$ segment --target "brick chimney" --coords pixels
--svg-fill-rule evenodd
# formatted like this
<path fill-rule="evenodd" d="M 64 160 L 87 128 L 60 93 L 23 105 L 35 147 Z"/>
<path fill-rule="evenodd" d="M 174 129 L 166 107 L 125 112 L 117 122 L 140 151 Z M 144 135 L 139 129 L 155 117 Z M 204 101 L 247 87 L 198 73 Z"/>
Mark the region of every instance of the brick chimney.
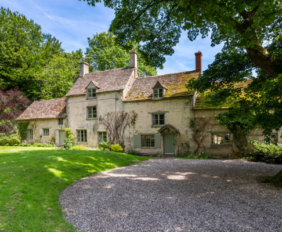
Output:
<path fill-rule="evenodd" d="M 138 76 L 137 61 L 137 52 L 135 51 L 131 51 L 130 54 L 130 67 L 133 68 L 134 68 L 134 77 L 137 78 Z"/>
<path fill-rule="evenodd" d="M 200 72 L 202 75 L 202 54 L 199 50 L 199 52 L 195 53 L 195 67 L 196 65 L 195 70 L 195 71 Z"/>
<path fill-rule="evenodd" d="M 84 75 L 89 73 L 89 64 L 87 62 L 83 61 L 80 63 L 80 76 L 83 77 Z"/>

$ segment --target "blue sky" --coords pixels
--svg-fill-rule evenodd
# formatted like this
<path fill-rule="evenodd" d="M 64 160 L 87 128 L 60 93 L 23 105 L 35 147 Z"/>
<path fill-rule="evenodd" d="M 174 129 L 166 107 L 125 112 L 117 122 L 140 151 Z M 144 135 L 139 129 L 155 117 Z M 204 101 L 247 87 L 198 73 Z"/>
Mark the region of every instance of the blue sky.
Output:
<path fill-rule="evenodd" d="M 97 5 L 96 7 L 89 6 L 86 2 L 75 0 L 0 0 L 0 5 L 13 11 L 17 11 L 24 15 L 29 19 L 33 19 L 37 24 L 41 25 L 43 32 L 51 34 L 61 41 L 63 49 L 68 52 L 76 50 L 80 48 L 85 52 L 87 45 L 88 47 L 87 37 L 91 37 L 97 33 L 103 32 L 108 30 L 110 24 L 114 17 L 114 11 L 105 7 L 102 3 Z M 211 42 L 209 38 L 203 39 L 199 36 L 194 42 L 188 41 L 187 34 L 183 31 L 180 41 L 174 49 L 175 53 L 171 56 L 166 56 L 166 62 L 162 70 L 158 69 L 158 74 L 163 74 L 177 72 L 195 70 L 195 58 L 194 53 L 200 50 L 203 54 L 203 71 L 207 68 L 208 64 L 212 63 L 216 54 L 221 50 L 222 46 L 210 47 Z"/>

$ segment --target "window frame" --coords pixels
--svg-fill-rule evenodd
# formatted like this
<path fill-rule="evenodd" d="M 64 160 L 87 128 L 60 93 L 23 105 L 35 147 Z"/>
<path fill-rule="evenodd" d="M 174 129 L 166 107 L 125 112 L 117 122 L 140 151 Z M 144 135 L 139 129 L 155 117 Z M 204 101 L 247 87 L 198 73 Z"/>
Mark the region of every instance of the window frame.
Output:
<path fill-rule="evenodd" d="M 49 136 L 50 135 L 50 131 L 49 128 L 42 128 L 43 130 L 43 136 Z M 44 133 L 47 132 L 48 131 L 48 133 Z"/>
<path fill-rule="evenodd" d="M 87 129 L 77 129 L 76 131 L 77 139 L 77 143 L 86 143 L 88 142 L 87 133 Z M 84 141 L 82 141 L 81 137 L 82 139 L 82 136 Z M 80 135 L 84 134 L 83 135 L 83 136 Z"/>
<path fill-rule="evenodd" d="M 156 113 L 152 114 L 152 126 L 164 126 L 165 124 L 165 113 Z M 160 123 L 161 119 L 160 118 L 161 115 L 163 115 L 163 124 Z M 155 124 L 156 120 L 155 121 L 155 116 L 157 116 L 157 118 L 158 124 Z"/>
<path fill-rule="evenodd" d="M 156 146 L 155 139 L 155 135 L 153 134 L 141 134 L 141 148 L 155 148 Z M 150 136 L 150 141 L 149 142 L 150 146 L 143 146 L 143 138 L 142 137 L 144 136 Z M 152 144 L 152 139 L 153 141 L 153 147 Z"/>
<path fill-rule="evenodd" d="M 29 140 L 33 140 L 33 133 L 33 129 L 27 129 L 26 132 L 26 138 Z M 31 135 L 32 133 L 32 138 L 28 138 L 28 131 L 31 132 L 32 132 Z"/>
<path fill-rule="evenodd" d="M 87 98 L 96 98 L 97 97 L 96 88 L 88 88 L 87 91 Z"/>
<path fill-rule="evenodd" d="M 164 94 L 164 89 L 162 88 L 154 88 L 153 91 L 153 97 L 154 99 L 158 99 L 163 98 Z"/>
<path fill-rule="evenodd" d="M 97 106 L 87 106 L 87 119 L 97 119 Z M 93 117 L 89 117 L 89 109 L 91 108 L 95 108 L 95 115 L 96 113 L 95 118 L 93 112 L 92 110 L 92 115 Z"/>
<path fill-rule="evenodd" d="M 64 122 L 63 118 L 58 118 L 58 125 L 63 125 L 63 120 Z"/>
<path fill-rule="evenodd" d="M 105 142 L 109 141 L 107 140 L 108 136 L 106 131 L 98 131 L 98 144 L 99 144 L 105 141 Z M 106 140 L 104 140 L 104 134 L 106 138 Z M 102 138 L 102 141 L 100 141 L 100 138 Z M 101 137 L 100 135 L 101 133 Z"/>
<path fill-rule="evenodd" d="M 229 145 L 231 145 L 233 140 L 233 136 L 232 133 L 231 133 L 227 131 L 222 131 L 224 132 L 211 132 L 211 145 L 214 146 Z M 223 139 L 223 143 L 217 144 L 219 143 L 213 143 L 213 136 L 215 135 L 219 137 L 220 135 Z M 229 134 L 229 140 L 226 139 L 226 135 Z M 229 141 L 229 143 L 226 143 L 226 141 Z"/>

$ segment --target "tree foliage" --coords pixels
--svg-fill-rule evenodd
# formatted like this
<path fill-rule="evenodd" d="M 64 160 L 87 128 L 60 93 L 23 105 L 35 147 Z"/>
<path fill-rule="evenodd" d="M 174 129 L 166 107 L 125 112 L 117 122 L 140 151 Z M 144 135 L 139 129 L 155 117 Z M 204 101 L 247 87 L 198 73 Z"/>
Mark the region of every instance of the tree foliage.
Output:
<path fill-rule="evenodd" d="M 187 35 L 190 40 L 195 40 L 200 33 L 204 37 L 211 36 L 212 46 L 224 42 L 226 48 L 237 47 L 241 49 L 246 49 L 249 58 L 266 73 L 273 77 L 277 77 L 281 70 L 281 65 L 282 59 L 269 51 L 263 46 L 263 42 L 275 40 L 281 32 L 282 8 L 281 1 L 274 1 L 256 0 L 258 1 L 244 0 L 235 1 L 225 0 L 220 1 L 214 0 L 209 1 L 203 0 L 137 0 L 133 1 L 115 0 L 104 0 L 104 5 L 115 10 L 115 18 L 112 22 L 110 29 L 117 37 L 119 43 L 128 47 L 127 41 L 135 41 L 142 47 L 140 49 L 151 64 L 156 67 L 162 67 L 165 60 L 164 55 L 173 55 L 173 48 L 179 41 L 181 31 L 187 31 Z M 93 6 L 102 0 L 83 0 Z"/>
<path fill-rule="evenodd" d="M 123 47 L 117 44 L 117 38 L 111 33 L 104 32 L 99 34 L 94 35 L 93 38 L 88 38 L 89 47 L 86 50 L 86 60 L 90 65 L 90 71 L 101 71 L 118 68 L 129 67 L 130 65 L 130 53 L 129 55 L 130 50 Z M 138 46 L 133 42 L 129 42 L 131 48 L 137 51 L 138 55 L 138 72 L 140 76 L 153 76 L 157 74 L 156 70 L 153 66 L 146 65 L 144 59 L 142 55 L 139 51 Z"/>
<path fill-rule="evenodd" d="M 15 120 L 26 108 L 30 103 L 30 102 L 25 95 L 25 94 L 21 93 L 17 87 L 13 90 L 9 90 L 5 92 L 0 88 L 0 133 L 4 133 L 7 135 L 12 132 L 14 131 L 16 123 Z"/>
<path fill-rule="evenodd" d="M 28 20 L 25 16 L 17 12 L 12 12 L 8 9 L 1 7 L 0 10 L 0 87 L 5 90 L 11 89 L 18 86 L 21 92 L 25 93 L 29 99 L 48 99 L 52 97 L 62 97 L 68 92 L 70 84 L 68 83 L 78 74 L 79 62 L 82 57 L 82 52 L 78 51 L 70 54 L 64 52 L 59 41 L 50 35 L 42 33 L 41 27 L 32 20 Z M 54 83 L 60 84 L 64 83 L 58 92 L 58 85 L 54 88 Z M 74 63 L 76 68 L 74 68 Z"/>

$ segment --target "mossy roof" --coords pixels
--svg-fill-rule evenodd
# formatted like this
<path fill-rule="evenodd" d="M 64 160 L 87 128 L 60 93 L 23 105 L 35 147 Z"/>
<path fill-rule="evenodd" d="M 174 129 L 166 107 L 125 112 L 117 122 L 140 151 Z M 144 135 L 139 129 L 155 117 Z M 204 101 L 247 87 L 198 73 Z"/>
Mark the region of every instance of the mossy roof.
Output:
<path fill-rule="evenodd" d="M 148 100 L 153 99 L 153 89 L 158 83 L 166 89 L 163 97 L 164 99 L 168 98 L 183 97 L 194 95 L 194 91 L 188 91 L 185 85 L 193 78 L 197 79 L 201 73 L 194 71 L 189 72 L 183 72 L 168 74 L 135 79 L 134 83 L 128 93 L 125 97 L 125 101 Z"/>
<path fill-rule="evenodd" d="M 195 110 L 200 109 L 198 110 L 205 109 L 216 109 L 214 108 L 213 108 L 204 104 L 205 102 L 205 97 L 202 95 L 198 93 L 197 92 L 196 100 L 194 108 Z M 233 86 L 236 88 L 246 88 L 252 81 L 252 79 L 247 79 L 247 81 L 243 82 L 237 83 Z M 229 105 L 225 105 L 224 107 L 216 108 L 219 109 L 228 109 L 231 105 L 230 103 Z"/>

